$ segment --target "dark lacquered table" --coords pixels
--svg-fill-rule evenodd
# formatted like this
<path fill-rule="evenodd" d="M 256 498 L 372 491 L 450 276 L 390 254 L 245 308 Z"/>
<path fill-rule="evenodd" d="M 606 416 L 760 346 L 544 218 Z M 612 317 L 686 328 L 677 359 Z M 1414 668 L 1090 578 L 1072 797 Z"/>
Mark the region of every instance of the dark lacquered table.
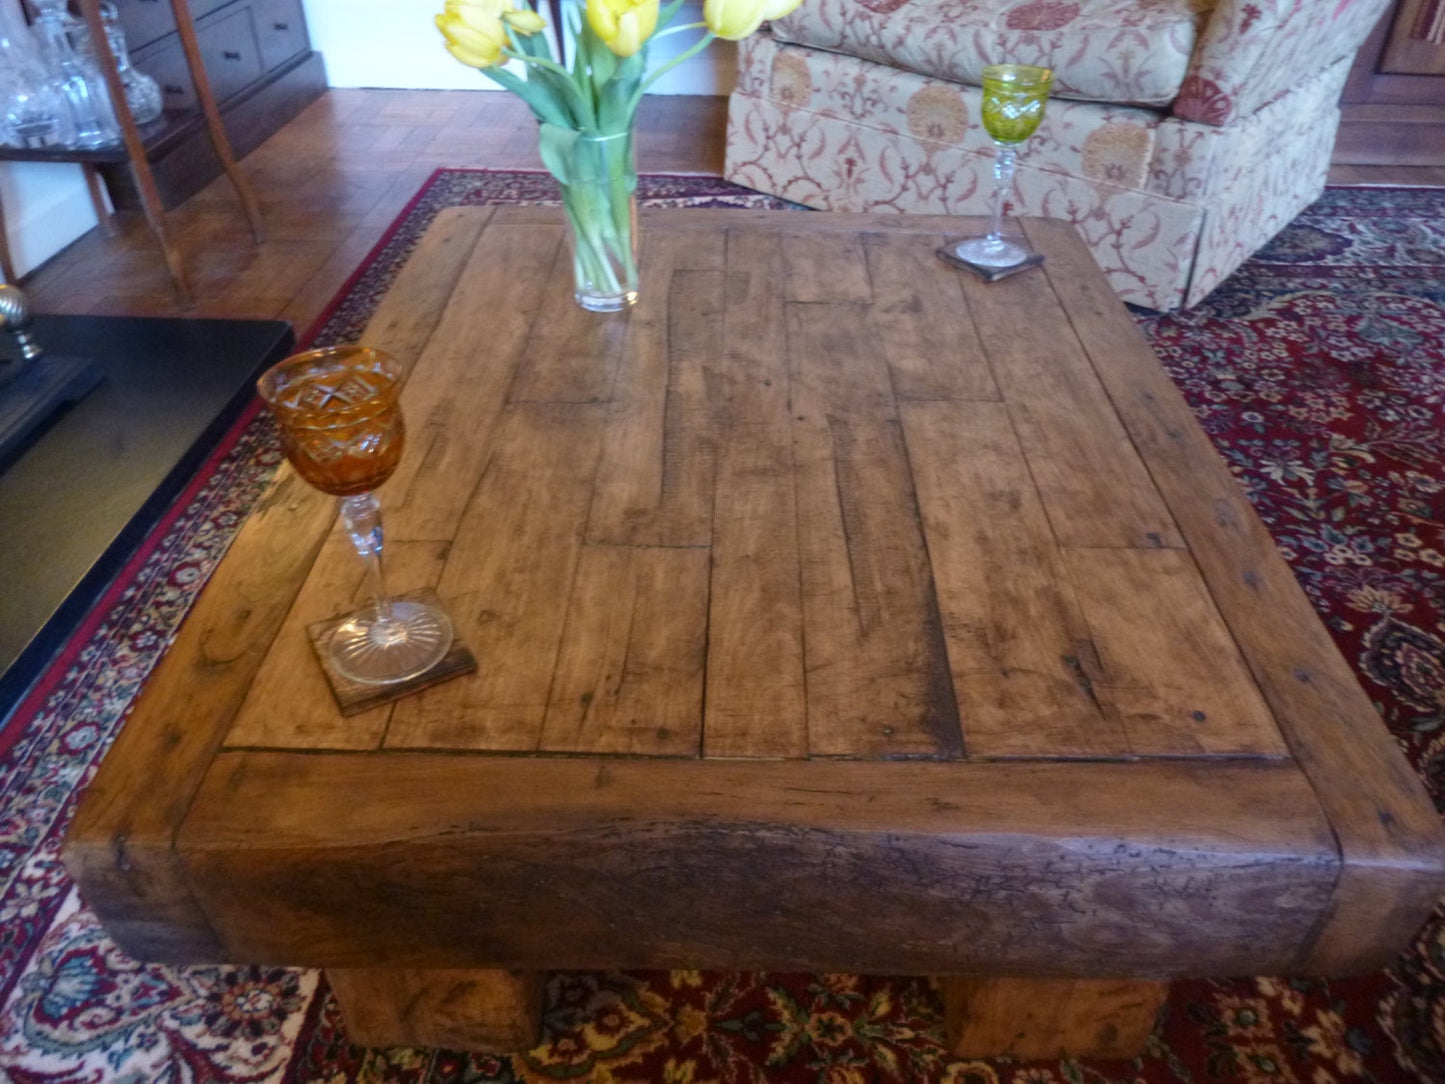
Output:
<path fill-rule="evenodd" d="M 47 356 L 92 358 L 101 371 L 101 381 L 78 402 L 58 412 L 0 465 L 0 718 L 34 680 L 100 592 L 252 396 L 252 382 L 261 369 L 286 354 L 295 342 L 291 325 L 284 321 L 37 315 L 32 331 Z M 13 337 L 0 334 L 0 357 L 19 355 Z"/>

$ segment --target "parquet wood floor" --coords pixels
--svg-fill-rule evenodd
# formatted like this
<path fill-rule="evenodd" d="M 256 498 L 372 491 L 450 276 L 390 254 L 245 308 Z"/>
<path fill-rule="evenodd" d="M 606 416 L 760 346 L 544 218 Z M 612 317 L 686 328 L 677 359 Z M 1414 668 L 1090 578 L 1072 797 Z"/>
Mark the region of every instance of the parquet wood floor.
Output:
<path fill-rule="evenodd" d="M 190 315 L 289 319 L 303 334 L 430 173 L 437 167 L 540 168 L 533 118 L 513 95 L 480 91 L 417 91 L 332 89 L 241 163 L 261 202 L 267 241 L 253 247 L 239 205 L 226 179 L 219 179 L 167 216 L 167 224 L 184 256 L 197 298 Z M 139 213 L 113 218 L 111 233 L 96 228 L 22 280 L 39 312 L 132 315 L 182 315 L 161 257 Z M 652 95 L 643 102 L 638 131 L 638 163 L 642 170 L 719 173 L 723 167 L 726 98 Z M 1337 183 L 1445 183 L 1445 169 L 1339 166 L 1330 178 Z"/>

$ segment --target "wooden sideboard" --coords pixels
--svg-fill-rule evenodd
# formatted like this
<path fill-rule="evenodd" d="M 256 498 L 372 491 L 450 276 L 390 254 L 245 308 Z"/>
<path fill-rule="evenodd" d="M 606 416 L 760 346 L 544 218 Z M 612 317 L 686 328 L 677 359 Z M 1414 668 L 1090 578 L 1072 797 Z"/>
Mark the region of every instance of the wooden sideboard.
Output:
<path fill-rule="evenodd" d="M 1417 36 L 1419 24 L 1431 0 L 1396 0 L 1358 54 L 1341 99 L 1342 118 L 1333 158 L 1336 164 L 1445 166 L 1445 44 L 1436 44 Z"/>
<path fill-rule="evenodd" d="M 192 0 L 190 6 L 205 68 L 231 144 L 238 157 L 247 154 L 324 92 L 326 81 L 321 55 L 311 50 L 301 0 Z M 169 0 L 115 0 L 135 67 L 156 79 L 162 89 L 165 116 L 144 129 L 147 154 L 163 204 L 171 209 L 219 175 L 222 169 L 209 142 Z M 117 207 L 139 206 L 133 180 L 124 163 L 100 167 Z"/>

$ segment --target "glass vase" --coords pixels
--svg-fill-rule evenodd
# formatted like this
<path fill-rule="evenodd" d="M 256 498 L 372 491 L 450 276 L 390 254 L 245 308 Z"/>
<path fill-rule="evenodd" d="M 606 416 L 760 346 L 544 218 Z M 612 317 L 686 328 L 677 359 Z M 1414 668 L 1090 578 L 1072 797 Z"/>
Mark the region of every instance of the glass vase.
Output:
<path fill-rule="evenodd" d="M 636 195 L 637 179 L 631 131 L 602 136 L 578 133 L 567 152 L 566 179 L 562 186 L 574 272 L 576 301 L 585 309 L 596 312 L 618 312 L 634 304 L 638 296 L 638 241 Z"/>

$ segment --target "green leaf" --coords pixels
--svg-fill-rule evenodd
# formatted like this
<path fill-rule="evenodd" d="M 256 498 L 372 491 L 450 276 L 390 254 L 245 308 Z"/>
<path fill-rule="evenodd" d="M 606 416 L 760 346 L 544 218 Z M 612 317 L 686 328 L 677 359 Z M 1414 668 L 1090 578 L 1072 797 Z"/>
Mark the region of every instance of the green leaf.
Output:
<path fill-rule="evenodd" d="M 645 50 L 641 50 L 617 66 L 616 75 L 603 89 L 598 106 L 598 129 L 606 135 L 625 131 L 631 127 L 637 104 L 638 96 L 636 92 L 646 69 Z"/>
<path fill-rule="evenodd" d="M 563 185 L 569 185 L 571 173 L 570 165 L 579 133 L 572 128 L 544 122 L 539 128 L 539 151 L 544 164 L 550 173 Z"/>
<path fill-rule="evenodd" d="M 483 69 L 483 73 L 505 88 L 516 94 L 526 102 L 539 122 L 565 126 L 570 122 L 566 112 L 542 86 L 523 80 L 501 67 Z"/>

